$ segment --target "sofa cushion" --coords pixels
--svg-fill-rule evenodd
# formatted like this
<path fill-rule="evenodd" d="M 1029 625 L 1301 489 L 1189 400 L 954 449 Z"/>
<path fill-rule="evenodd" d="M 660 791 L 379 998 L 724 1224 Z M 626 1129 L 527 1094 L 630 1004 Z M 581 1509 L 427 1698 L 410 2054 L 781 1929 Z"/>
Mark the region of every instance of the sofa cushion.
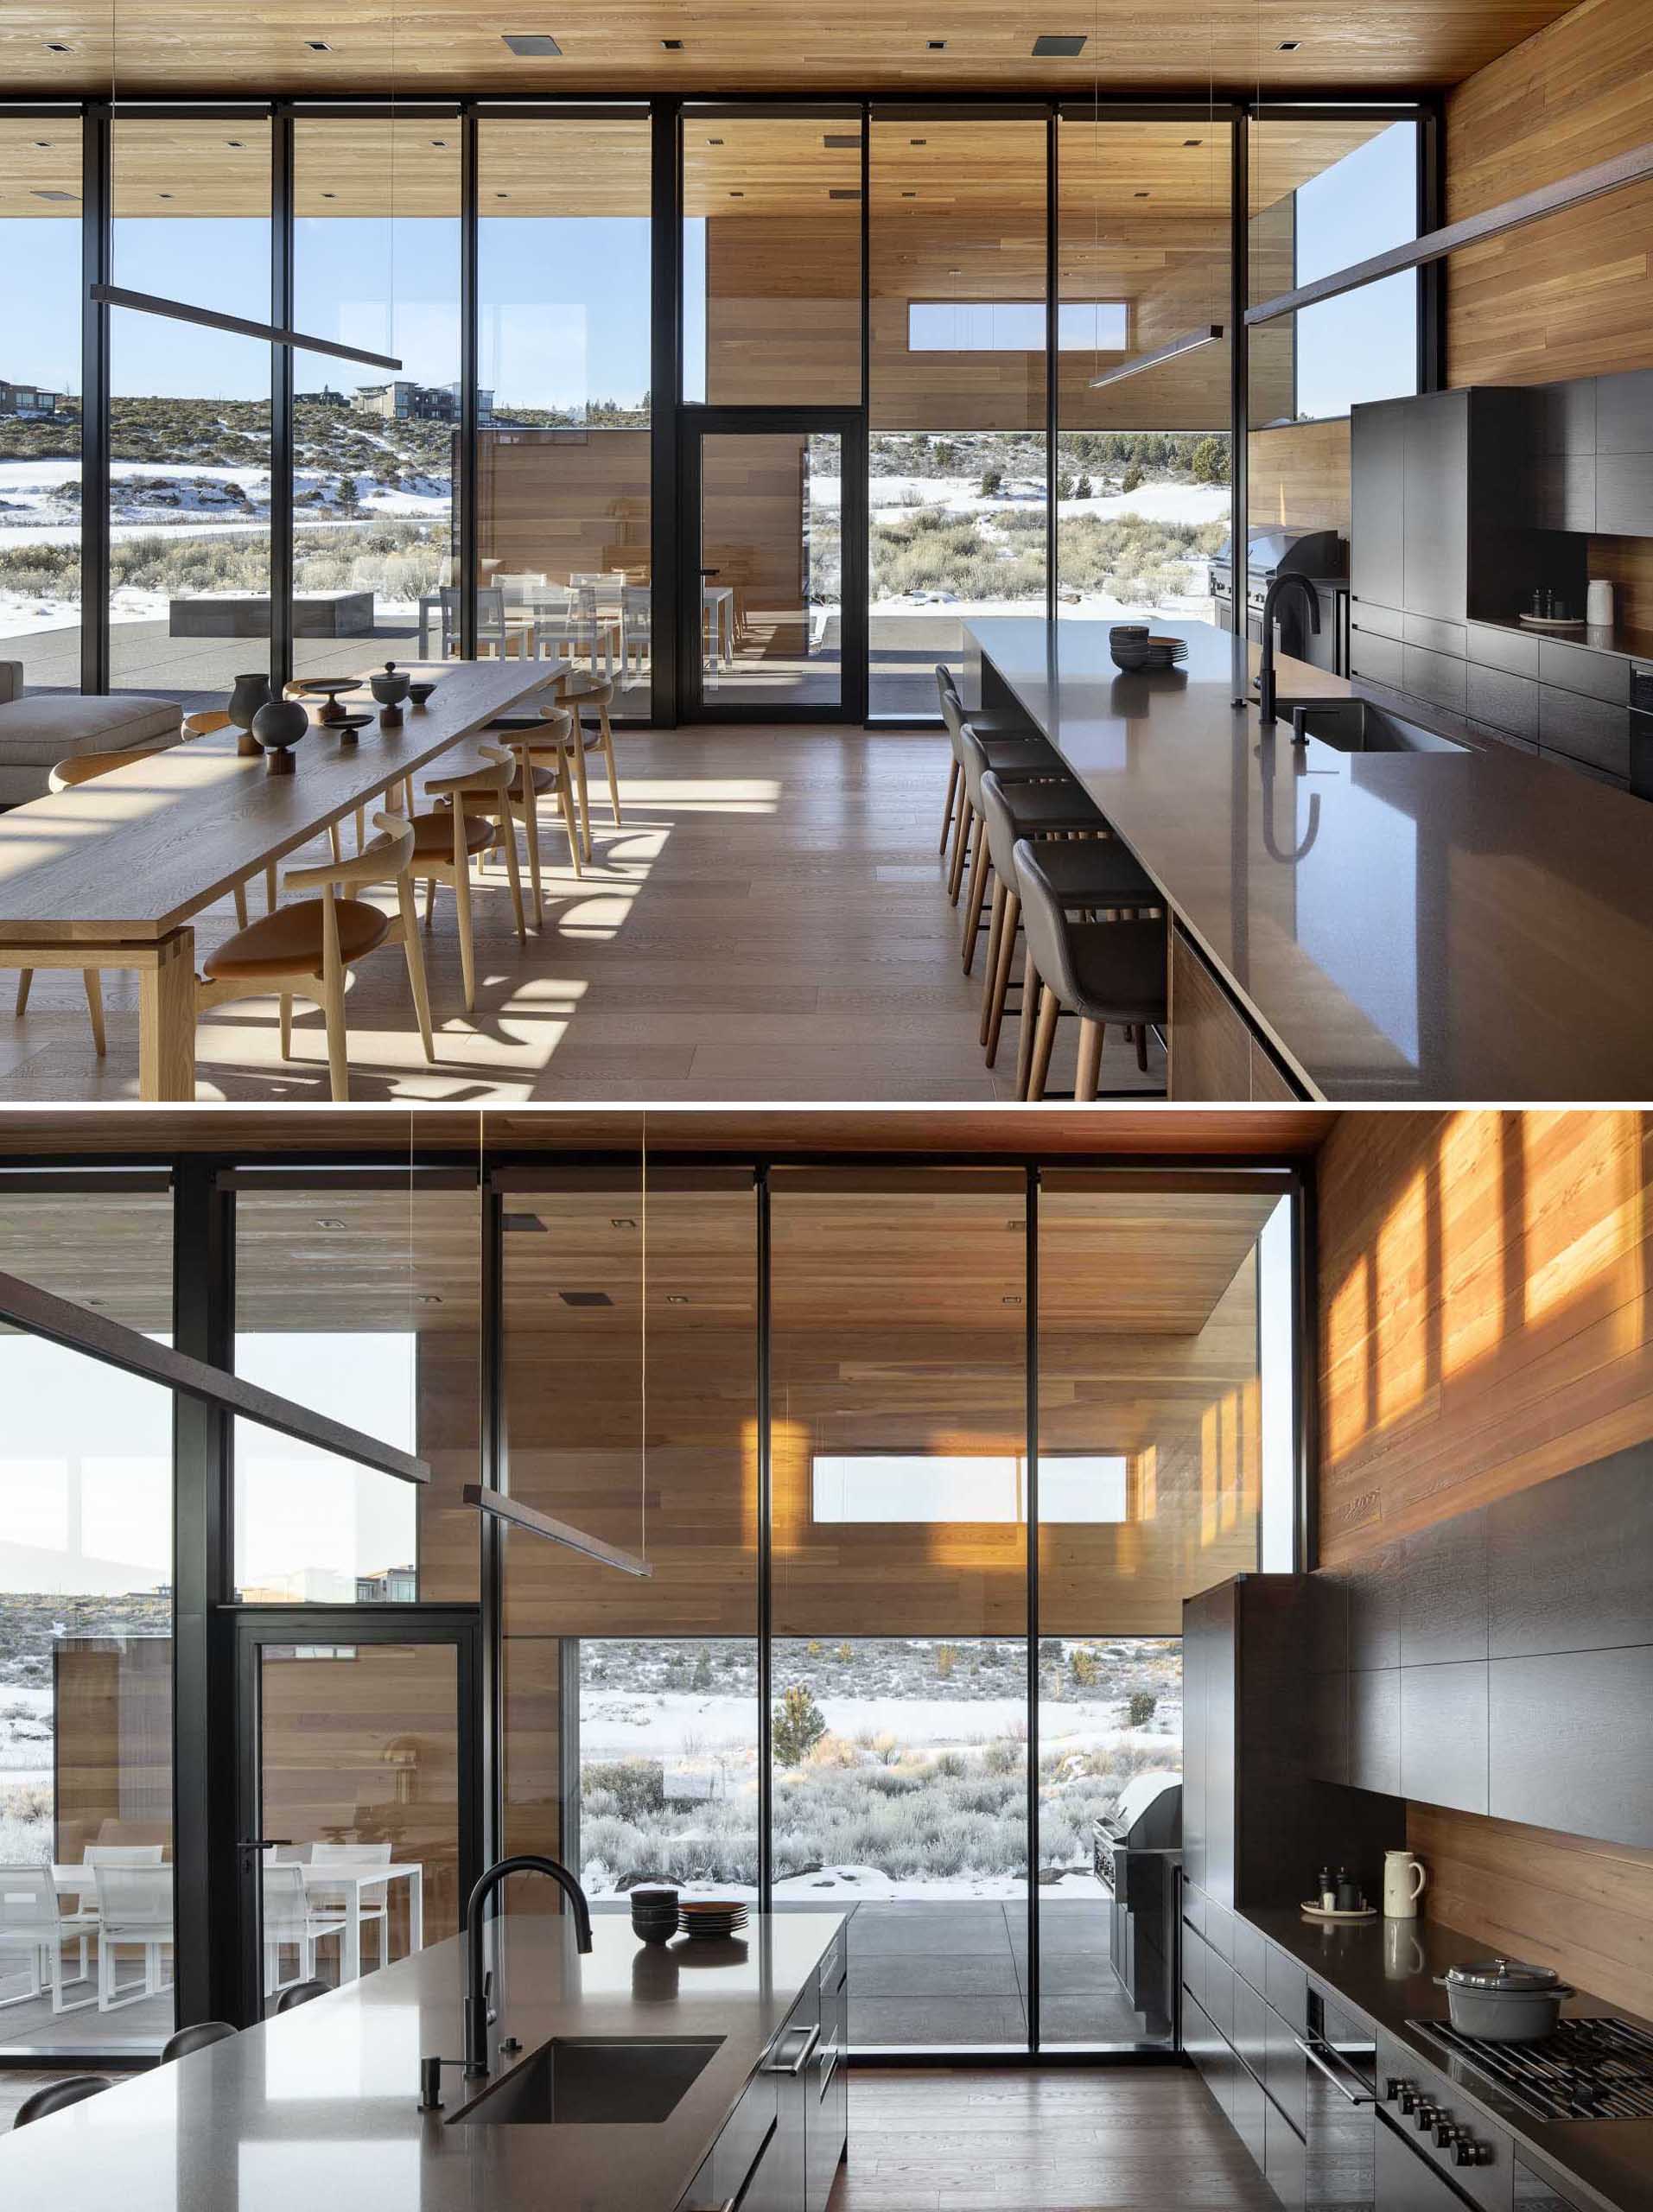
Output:
<path fill-rule="evenodd" d="M 0 705 L 0 764 L 9 767 L 37 767 L 41 771 L 41 791 L 46 789 L 45 772 L 60 760 L 82 753 L 178 740 L 181 726 L 181 709 L 175 702 L 140 696 L 98 696 L 41 692 Z"/>

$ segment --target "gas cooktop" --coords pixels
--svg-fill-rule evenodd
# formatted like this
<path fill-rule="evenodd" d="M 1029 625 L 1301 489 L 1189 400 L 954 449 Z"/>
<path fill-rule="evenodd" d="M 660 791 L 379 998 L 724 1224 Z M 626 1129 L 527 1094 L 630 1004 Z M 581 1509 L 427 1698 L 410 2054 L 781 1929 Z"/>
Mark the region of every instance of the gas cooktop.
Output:
<path fill-rule="evenodd" d="M 1542 2119 L 1653 2119 L 1653 2033 L 1618 2018 L 1564 2018 L 1550 2037 L 1528 2044 L 1492 2041 L 1460 2033 L 1445 2021 L 1418 2018 L 1409 2024 L 1450 2055 L 1466 2062 L 1528 2114 Z"/>

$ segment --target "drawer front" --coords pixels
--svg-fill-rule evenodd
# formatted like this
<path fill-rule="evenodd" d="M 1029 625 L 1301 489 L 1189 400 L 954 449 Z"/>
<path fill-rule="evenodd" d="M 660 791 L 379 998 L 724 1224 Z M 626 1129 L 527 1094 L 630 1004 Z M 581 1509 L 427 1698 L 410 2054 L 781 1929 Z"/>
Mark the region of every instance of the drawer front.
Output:
<path fill-rule="evenodd" d="M 1535 680 L 1471 663 L 1467 671 L 1467 713 L 1470 717 L 1535 742 L 1539 737 L 1540 687 Z"/>
<path fill-rule="evenodd" d="M 1448 656 L 1462 658 L 1466 655 L 1466 626 L 1422 614 L 1408 613 L 1404 616 L 1403 641 Z"/>
<path fill-rule="evenodd" d="M 1237 2063 L 1231 2065 L 1230 2120 L 1259 2170 L 1264 2168 L 1266 2158 L 1266 2095 L 1260 2083 Z"/>
<path fill-rule="evenodd" d="M 1233 2040 L 1237 1978 L 1231 1966 L 1212 1951 L 1207 1956 L 1205 2007 L 1207 2014 L 1220 2032 L 1230 2041 Z"/>
<path fill-rule="evenodd" d="M 1384 636 L 1400 641 L 1404 638 L 1406 617 L 1400 610 L 1389 607 L 1372 600 L 1352 595 L 1351 601 L 1351 621 L 1371 634 Z"/>
<path fill-rule="evenodd" d="M 1234 1920 L 1229 1909 L 1208 1900 L 1203 1931 L 1208 1945 L 1222 1960 L 1232 1961 Z"/>
<path fill-rule="evenodd" d="M 1228 2055 L 1223 2039 L 1200 2006 L 1191 1999 L 1185 2003 L 1182 2031 L 1183 2050 L 1218 2104 L 1224 2104 L 1230 2075 L 1224 2062 Z"/>
<path fill-rule="evenodd" d="M 1307 2060 L 1295 2037 L 1302 2030 L 1294 2031 L 1271 2007 L 1265 2010 L 1264 2028 L 1265 2053 L 1264 2082 L 1271 2097 L 1300 2133 L 1305 2129 L 1307 2116 Z"/>
<path fill-rule="evenodd" d="M 779 2108 L 779 2077 L 760 2072 L 753 2079 L 719 2137 L 710 2162 L 712 2193 L 693 2200 L 698 2203 L 722 2205 L 741 2192 L 777 2125 Z"/>
<path fill-rule="evenodd" d="M 1459 713 L 1465 709 L 1467 664 L 1463 660 L 1408 644 L 1402 648 L 1402 689 L 1419 697 Z"/>
<path fill-rule="evenodd" d="M 1350 647 L 1351 674 L 1397 689 L 1402 688 L 1404 648 L 1399 641 L 1367 631 L 1357 621 L 1351 621 Z"/>
<path fill-rule="evenodd" d="M 1256 1992 L 1262 1993 L 1265 1985 L 1265 1969 L 1268 1947 L 1265 1938 L 1244 1919 L 1237 1916 L 1234 1922 L 1233 1940 L 1233 1962 L 1239 1973 Z"/>
<path fill-rule="evenodd" d="M 1185 1881 L 1183 1888 L 1182 1916 L 1186 1924 L 1203 1935 L 1205 1926 L 1209 1901 L 1205 1891 L 1191 1882 Z"/>
<path fill-rule="evenodd" d="M 1307 2167 L 1305 2143 L 1271 2101 L 1265 2100 L 1264 2118 L 1265 2149 L 1264 2171 L 1274 2194 L 1288 2212 L 1301 2212 L 1306 2202 Z"/>
<path fill-rule="evenodd" d="M 842 1986 L 847 1973 L 847 1932 L 841 1929 L 823 1959 L 817 1971 L 817 1986 L 823 1994 L 835 1993 Z"/>
<path fill-rule="evenodd" d="M 1560 639 L 1542 638 L 1539 648 L 1539 675 L 1543 683 L 1614 703 L 1628 705 L 1630 696 L 1630 663 L 1625 659 Z"/>
<path fill-rule="evenodd" d="M 1182 1943 L 1181 1980 L 1184 1987 L 1202 2006 L 1205 2001 L 1208 1979 L 1207 1964 L 1209 1955 L 1205 1941 L 1193 1929 L 1185 1925 Z"/>
<path fill-rule="evenodd" d="M 1271 2007 L 1299 2034 L 1305 2034 L 1307 2024 L 1307 1976 L 1304 1968 L 1275 1947 L 1268 1947 L 1263 1993 Z"/>
<path fill-rule="evenodd" d="M 1510 674 L 1536 677 L 1539 672 L 1539 639 L 1529 634 L 1472 623 L 1467 625 L 1467 652 L 1469 659 L 1487 667 L 1504 670 Z"/>
<path fill-rule="evenodd" d="M 1535 740 L 1520 737 L 1508 731 L 1472 720 L 1465 724 L 1471 737 L 1495 747 L 1524 753 L 1530 756 L 1538 754 L 1540 748 Z"/>
<path fill-rule="evenodd" d="M 1630 766 L 1630 725 L 1628 707 L 1586 697 L 1546 684 L 1541 687 L 1539 739 L 1545 750 L 1561 753 L 1611 776 L 1628 779 Z"/>
<path fill-rule="evenodd" d="M 1237 2053 L 1260 2081 L 1266 2074 L 1266 2045 L 1265 2032 L 1267 2009 L 1263 1999 L 1244 1980 L 1237 1975 L 1234 1992 L 1233 2045 Z"/>

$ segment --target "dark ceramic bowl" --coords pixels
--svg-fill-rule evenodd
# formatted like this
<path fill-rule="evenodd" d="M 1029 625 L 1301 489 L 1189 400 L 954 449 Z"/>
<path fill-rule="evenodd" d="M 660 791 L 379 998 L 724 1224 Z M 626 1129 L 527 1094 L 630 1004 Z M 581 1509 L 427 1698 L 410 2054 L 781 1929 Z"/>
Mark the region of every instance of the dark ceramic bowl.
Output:
<path fill-rule="evenodd" d="M 414 680 L 410 683 L 408 696 L 412 704 L 416 706 L 423 706 L 428 701 L 436 687 L 436 680 Z"/>

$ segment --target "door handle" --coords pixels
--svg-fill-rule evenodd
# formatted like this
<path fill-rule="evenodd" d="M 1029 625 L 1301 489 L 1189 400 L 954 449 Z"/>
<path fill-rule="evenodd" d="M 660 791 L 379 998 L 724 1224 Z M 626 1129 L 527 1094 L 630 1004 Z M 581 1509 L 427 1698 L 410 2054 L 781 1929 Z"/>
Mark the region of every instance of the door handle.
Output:
<path fill-rule="evenodd" d="M 1375 2105 L 1376 2099 L 1372 2094 L 1351 2091 L 1329 2062 L 1328 2056 L 1323 2050 L 1293 2034 L 1291 2041 L 1331 2083 L 1345 2101 L 1355 2107 Z"/>
<path fill-rule="evenodd" d="M 273 1839 L 259 1838 L 238 1840 L 236 1847 L 239 1850 L 249 1851 L 277 1847 L 291 1847 L 294 1840 L 284 1838 Z"/>

